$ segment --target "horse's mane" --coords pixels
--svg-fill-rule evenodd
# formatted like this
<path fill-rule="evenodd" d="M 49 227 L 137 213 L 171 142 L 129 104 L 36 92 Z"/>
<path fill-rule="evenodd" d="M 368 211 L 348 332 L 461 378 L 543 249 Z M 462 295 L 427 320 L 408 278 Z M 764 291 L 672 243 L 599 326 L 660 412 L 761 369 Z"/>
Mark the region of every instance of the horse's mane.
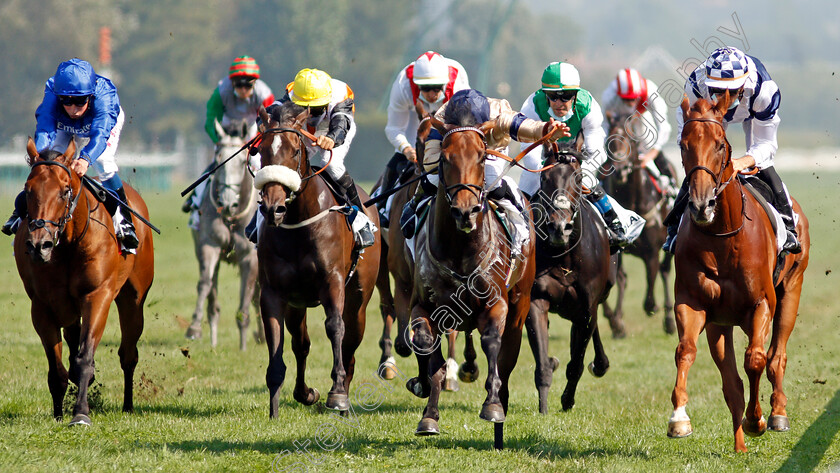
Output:
<path fill-rule="evenodd" d="M 702 98 L 700 98 L 690 107 L 689 112 L 695 118 L 704 116 L 710 113 L 716 117 L 714 118 L 719 118 L 719 112 L 715 108 L 715 104 Z"/>
<path fill-rule="evenodd" d="M 55 161 L 58 157 L 62 156 L 62 152 L 49 148 L 47 148 L 40 152 L 38 156 L 38 160 L 49 161 Z M 27 163 L 31 166 L 35 161 L 27 155 Z"/>
<path fill-rule="evenodd" d="M 274 105 L 268 108 L 267 110 L 272 120 L 277 122 L 281 125 L 288 125 L 298 116 L 306 110 L 306 107 L 300 106 L 289 100 L 290 101 L 283 102 L 278 105 Z"/>

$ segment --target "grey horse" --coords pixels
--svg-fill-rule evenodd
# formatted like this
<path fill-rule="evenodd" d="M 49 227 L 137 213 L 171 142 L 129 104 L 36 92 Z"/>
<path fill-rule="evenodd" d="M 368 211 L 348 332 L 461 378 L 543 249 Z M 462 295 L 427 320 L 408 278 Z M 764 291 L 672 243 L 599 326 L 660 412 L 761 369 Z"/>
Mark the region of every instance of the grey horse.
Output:
<path fill-rule="evenodd" d="M 257 193 L 253 186 L 253 177 L 247 168 L 249 157 L 247 150 L 243 150 L 233 159 L 216 171 L 210 184 L 205 187 L 199 211 L 198 230 L 192 230 L 195 251 L 199 264 L 200 277 L 197 286 L 197 302 L 191 325 L 187 328 L 186 337 L 192 339 L 201 338 L 204 305 L 206 301 L 210 330 L 211 347 L 217 347 L 217 330 L 220 311 L 218 288 L 218 274 L 221 261 L 238 265 L 240 274 L 240 286 L 239 303 L 236 318 L 240 333 L 240 350 L 246 350 L 247 331 L 250 321 L 250 304 L 254 306 L 259 321 L 259 288 L 257 282 L 258 265 L 256 247 L 245 237 L 245 228 L 257 209 Z M 221 162 L 238 151 L 256 131 L 256 126 L 249 127 L 242 121 L 223 128 L 216 122 L 216 128 L 221 140 L 216 146 L 215 163 Z M 258 342 L 264 340 L 262 324 L 258 323 L 258 331 L 254 335 Z"/>

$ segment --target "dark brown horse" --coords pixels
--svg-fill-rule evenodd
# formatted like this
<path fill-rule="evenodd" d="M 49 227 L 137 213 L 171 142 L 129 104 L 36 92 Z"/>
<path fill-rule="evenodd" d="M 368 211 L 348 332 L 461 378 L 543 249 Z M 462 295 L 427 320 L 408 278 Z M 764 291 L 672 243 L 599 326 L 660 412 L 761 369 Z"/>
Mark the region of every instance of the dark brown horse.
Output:
<path fill-rule="evenodd" d="M 70 380 L 79 387 L 70 425 L 90 425 L 87 391 L 94 378 L 94 354 L 103 334 L 111 303 L 115 301 L 118 308 L 122 338 L 118 352 L 124 375 L 123 411 L 133 412 L 133 374 L 138 361 L 137 342 L 143 330 L 143 305 L 154 276 L 154 252 L 151 229 L 139 223 L 135 229 L 140 243 L 135 254 L 122 254 L 114 233 L 111 215 L 70 168 L 76 149 L 73 140 L 63 154 L 50 150 L 39 153 L 30 138 L 27 148 L 31 170 L 25 185 L 28 216 L 21 224 L 15 236 L 14 251 L 17 268 L 31 302 L 31 318 L 46 352 L 48 363 L 48 383 L 53 403 L 53 417 L 62 418 L 62 402 Z M 147 219 L 149 213 L 140 195 L 126 183 L 125 190 L 131 207 Z M 62 330 L 69 352 L 69 374 L 62 362 Z"/>
<path fill-rule="evenodd" d="M 411 299 L 411 326 L 414 330 L 412 347 L 418 359 L 419 376 L 406 383 L 409 390 L 419 397 L 429 398 L 416 431 L 416 435 L 437 435 L 439 415 L 438 403 L 446 371 L 440 345 L 443 334 L 453 331 L 479 331 L 482 348 L 488 360 L 487 396 L 479 415 L 482 419 L 497 423 L 504 422 L 509 400 L 508 380 L 519 355 L 523 326 L 528 310 L 534 277 L 534 231 L 529 222 L 530 239 L 517 256 L 513 255 L 501 224 L 491 213 L 484 189 L 484 168 L 487 155 L 484 134 L 493 128 L 494 122 L 457 128 L 433 120 L 432 124 L 444 135 L 439 166 L 440 185 L 428 219 L 415 240 L 414 288 Z M 468 344 L 467 363 L 475 363 L 475 353 Z"/>
<path fill-rule="evenodd" d="M 333 368 L 331 374 L 333 384 L 326 401 L 326 408 L 342 411 L 349 410 L 348 392 L 355 365 L 354 354 L 364 335 L 366 308 L 373 291 L 379 267 L 380 243 L 378 231 L 374 245 L 366 249 L 355 270 L 351 271 L 354 249 L 354 237 L 343 213 L 336 211 L 340 206 L 325 182 L 310 166 L 301 129 L 309 115 L 309 110 L 287 101 L 269 116 L 264 109 L 260 113 L 264 128 L 259 149 L 262 167 L 254 181 L 261 190 L 262 203 L 260 209 L 266 219 L 260 231 L 258 250 L 261 309 L 269 355 L 266 380 L 270 395 L 270 417 L 277 417 L 280 389 L 285 379 L 286 366 L 283 361 L 284 322 L 292 338 L 292 346 L 297 362 L 297 377 L 293 393 L 295 400 L 306 405 L 314 404 L 321 397 L 318 391 L 307 386 L 305 379 L 306 361 L 310 347 L 306 315 L 307 308 L 322 305 L 326 315 L 325 327 L 332 346 Z M 379 223 L 376 209 L 368 208 L 365 212 L 374 223 Z M 363 201 L 366 195 L 359 189 Z"/>
<path fill-rule="evenodd" d="M 759 436 L 767 429 L 782 431 L 790 429 L 785 407 L 787 400 L 782 387 L 787 357 L 786 346 L 796 320 L 804 272 L 808 264 L 810 244 L 807 219 L 798 203 L 793 200 L 793 210 L 799 217 L 797 229 L 802 245 L 801 254 L 784 256 L 778 280 L 774 281 L 774 270 L 777 260 L 777 244 L 770 219 L 754 197 L 744 189 L 733 168 L 731 150 L 722 122 L 732 98 L 727 94 L 714 105 L 700 98 L 689 110 L 687 98 L 681 106 L 685 122 L 680 143 L 683 164 L 689 184 L 689 205 L 678 235 L 675 251 L 675 280 L 676 316 L 679 340 L 675 356 L 677 375 L 672 397 L 674 411 L 669 421 L 668 433 L 669 437 L 683 437 L 692 433 L 691 421 L 685 411 L 688 398 L 686 387 L 688 371 L 696 357 L 698 336 L 705 328 L 712 357 L 721 374 L 725 401 L 731 413 L 735 451 L 747 451 L 743 435 Z M 749 338 L 743 364 L 749 380 L 749 401 L 745 408 L 743 383 L 738 373 L 733 341 L 733 326 L 739 326 Z M 759 382 L 765 367 L 773 389 L 769 422 L 765 421 L 759 401 Z M 769 350 L 765 351 L 766 339 L 772 332 Z"/>
<path fill-rule="evenodd" d="M 563 410 L 573 408 L 576 388 L 583 372 L 585 356 L 590 339 L 594 342 L 595 359 L 589 366 L 590 373 L 598 377 L 602 377 L 610 366 L 601 341 L 597 321 L 598 307 L 607 297 L 616 277 L 616 255 L 610 255 L 608 236 L 597 212 L 582 196 L 581 154 L 572 147 L 565 147 L 556 152 L 549 152 L 541 175 L 539 192 L 533 197 L 531 205 L 536 219 L 536 260 L 537 276 L 531 292 L 530 312 L 526 323 L 529 339 L 536 363 L 535 381 L 539 394 L 540 413 L 548 412 L 547 398 L 553 371 L 558 360 L 548 358 L 548 312 L 551 311 L 572 322 L 570 341 L 570 360 L 566 368 L 567 385 L 561 398 Z"/>
<path fill-rule="evenodd" d="M 666 333 L 674 333 L 676 328 L 673 313 L 673 304 L 669 279 L 671 267 L 672 255 L 666 251 L 660 261 L 660 249 L 666 238 L 666 228 L 663 222 L 670 209 L 668 196 L 664 194 L 653 177 L 639 160 L 638 137 L 645 136 L 639 128 L 647 124 L 635 114 L 615 114 L 608 112 L 607 117 L 609 132 L 609 138 L 606 146 L 613 172 L 605 180 L 605 185 L 613 197 L 626 208 L 642 216 L 647 221 L 641 235 L 623 251 L 639 257 L 645 264 L 647 288 L 643 306 L 646 314 L 653 317 L 659 310 L 654 293 L 657 274 L 661 277 L 664 293 L 664 314 L 663 327 Z M 611 309 L 606 301 L 603 305 L 605 314 L 610 321 L 614 337 L 622 338 L 626 335 L 623 322 L 623 302 L 627 280 L 623 267 L 621 253 L 618 258 L 617 297 L 615 307 Z M 668 163 L 672 175 L 676 175 L 673 166 Z"/>

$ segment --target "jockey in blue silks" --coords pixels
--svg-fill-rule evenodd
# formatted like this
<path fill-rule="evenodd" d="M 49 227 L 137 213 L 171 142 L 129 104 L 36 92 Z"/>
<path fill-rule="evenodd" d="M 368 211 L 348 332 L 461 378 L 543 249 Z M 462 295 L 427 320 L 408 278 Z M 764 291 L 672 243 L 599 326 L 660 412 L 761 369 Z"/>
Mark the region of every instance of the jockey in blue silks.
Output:
<path fill-rule="evenodd" d="M 89 62 L 75 58 L 60 64 L 54 76 L 46 81 L 43 101 L 36 110 L 36 122 L 35 145 L 38 150 L 52 149 L 65 150 L 72 138 L 76 141 L 78 153 L 70 168 L 80 177 L 84 175 L 90 165 L 95 169 L 103 186 L 123 201 L 127 202 L 123 184 L 119 176 L 115 156 L 124 119 L 116 88 L 110 80 L 95 73 Z M 118 212 L 119 206 L 108 204 L 109 210 L 115 217 L 115 234 L 126 250 L 134 250 L 139 243 L 129 212 Z M 11 235 L 16 231 L 21 220 L 27 213 L 24 193 L 20 192 L 15 201 L 15 209 L 11 217 L 2 228 L 3 233 Z"/>

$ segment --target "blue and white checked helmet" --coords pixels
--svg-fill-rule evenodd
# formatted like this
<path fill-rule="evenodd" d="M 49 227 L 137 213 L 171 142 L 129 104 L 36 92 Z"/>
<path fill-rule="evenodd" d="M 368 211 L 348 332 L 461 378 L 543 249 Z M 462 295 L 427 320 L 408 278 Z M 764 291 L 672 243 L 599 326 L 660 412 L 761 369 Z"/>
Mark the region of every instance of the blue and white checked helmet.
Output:
<path fill-rule="evenodd" d="M 708 87 L 727 89 L 738 89 L 745 83 L 750 71 L 746 55 L 738 49 L 733 47 L 717 48 L 704 63 L 706 73 L 705 84 Z"/>

